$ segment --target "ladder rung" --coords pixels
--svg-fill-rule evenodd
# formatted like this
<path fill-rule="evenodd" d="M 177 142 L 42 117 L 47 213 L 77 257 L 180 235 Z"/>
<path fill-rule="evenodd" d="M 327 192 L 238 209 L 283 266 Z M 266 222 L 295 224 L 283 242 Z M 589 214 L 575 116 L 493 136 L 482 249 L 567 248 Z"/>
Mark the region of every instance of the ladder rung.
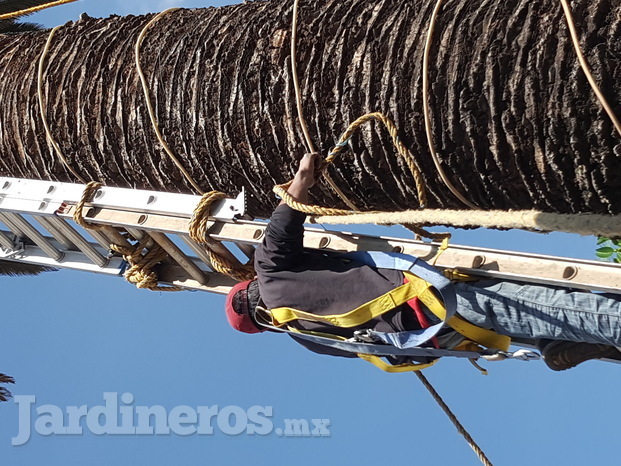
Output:
<path fill-rule="evenodd" d="M 237 246 L 248 259 L 253 259 L 255 251 L 255 249 L 252 245 L 245 243 L 237 242 L 233 243 Z"/>
<path fill-rule="evenodd" d="M 100 254 L 85 238 L 67 223 L 64 219 L 57 217 L 49 217 L 48 220 L 57 230 L 81 251 L 94 263 L 100 267 L 104 267 L 108 264 L 108 259 Z"/>
<path fill-rule="evenodd" d="M 209 265 L 209 266 L 213 271 L 214 269 L 213 265 L 207 252 L 207 248 L 211 249 L 214 252 L 223 257 L 233 264 L 233 266 L 238 267 L 242 266 L 241 262 L 224 246 L 219 243 L 211 244 L 200 244 L 185 235 L 180 235 L 181 239 L 200 257 L 202 261 Z"/>
<path fill-rule="evenodd" d="M 54 238 L 68 250 L 76 250 L 77 246 L 56 227 L 52 221 L 50 217 L 34 217 L 35 220 L 44 227 L 47 231 L 51 233 Z"/>
<path fill-rule="evenodd" d="M 192 240 L 189 236 L 185 235 L 178 235 L 182 240 L 199 258 L 213 270 L 214 270 L 213 266 L 209 257 L 203 246 L 199 244 Z"/>
<path fill-rule="evenodd" d="M 93 231 L 89 230 L 89 233 L 94 233 L 103 234 L 107 239 L 108 245 L 105 247 L 108 248 L 112 244 L 119 246 L 130 248 L 132 247 L 131 243 L 123 236 L 113 227 L 109 226 L 104 226 L 103 230 L 97 231 Z"/>
<path fill-rule="evenodd" d="M 190 289 L 204 291 L 221 294 L 227 294 L 230 290 L 237 282 L 233 279 L 219 273 L 205 272 L 205 284 L 202 284 L 189 277 L 186 271 L 178 265 L 174 264 L 163 268 L 159 272 L 159 277 L 161 282 L 166 284 L 182 286 Z"/>
<path fill-rule="evenodd" d="M 146 233 L 143 231 L 139 229 L 135 228 L 126 228 L 127 232 L 134 238 L 139 241 L 143 239 L 145 237 Z"/>
<path fill-rule="evenodd" d="M 38 231 L 38 230 L 22 217 L 18 214 L 8 212 L 3 215 L 30 239 L 42 249 L 47 254 L 53 259 L 58 262 L 61 262 L 65 254 L 52 245 L 49 240 Z"/>
<path fill-rule="evenodd" d="M 242 267 L 241 263 L 225 246 L 218 242 L 213 242 L 200 246 L 210 249 L 217 254 L 230 262 L 235 267 Z"/>
<path fill-rule="evenodd" d="M 163 233 L 153 232 L 149 232 L 148 234 L 169 254 L 171 258 L 175 260 L 192 278 L 201 284 L 205 284 L 207 280 L 203 271 L 195 265 L 187 255 Z"/>
<path fill-rule="evenodd" d="M 107 250 L 110 250 L 110 247 L 112 243 L 108 237 L 103 231 L 93 230 L 86 230 L 86 231 L 90 236 L 96 240 L 99 245 Z"/>
<path fill-rule="evenodd" d="M 15 246 L 9 235 L 4 232 L 5 231 L 0 231 L 0 246 L 10 251 L 14 250 Z"/>
<path fill-rule="evenodd" d="M 22 237 L 26 234 L 18 228 L 11 219 L 9 215 L 0 212 L 0 221 L 2 221 L 9 229 L 14 235 L 18 237 Z"/>

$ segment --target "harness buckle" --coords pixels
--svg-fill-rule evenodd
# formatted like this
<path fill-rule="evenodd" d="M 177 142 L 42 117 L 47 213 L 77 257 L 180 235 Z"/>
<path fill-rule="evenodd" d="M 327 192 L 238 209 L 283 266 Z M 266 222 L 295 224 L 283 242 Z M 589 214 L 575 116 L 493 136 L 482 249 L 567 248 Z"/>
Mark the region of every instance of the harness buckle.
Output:
<path fill-rule="evenodd" d="M 347 341 L 357 342 L 370 343 L 375 343 L 379 341 L 377 337 L 369 333 L 369 330 L 358 330 L 354 331 L 354 336 Z"/>
<path fill-rule="evenodd" d="M 514 352 L 499 351 L 491 355 L 481 355 L 482 358 L 488 361 L 497 361 L 507 359 L 513 359 L 525 361 L 531 361 L 538 360 L 542 357 L 539 353 L 526 349 L 521 349 Z"/>

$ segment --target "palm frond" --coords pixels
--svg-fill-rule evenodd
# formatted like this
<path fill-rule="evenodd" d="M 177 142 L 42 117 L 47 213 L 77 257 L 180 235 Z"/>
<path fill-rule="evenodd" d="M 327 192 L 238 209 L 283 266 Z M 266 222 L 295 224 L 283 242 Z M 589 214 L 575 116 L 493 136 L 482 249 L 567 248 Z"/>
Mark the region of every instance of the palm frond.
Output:
<path fill-rule="evenodd" d="M 1 373 L 0 374 L 0 383 L 4 383 L 4 384 L 8 383 L 13 384 L 15 383 L 14 378 L 5 374 Z"/>
<path fill-rule="evenodd" d="M 0 34 L 17 33 L 36 31 L 42 30 L 43 28 L 40 24 L 28 22 L 17 22 L 10 20 L 0 20 Z"/>
<path fill-rule="evenodd" d="M 0 387 L 0 402 L 5 402 L 12 398 L 12 396 L 11 392 L 7 389 L 3 387 Z M 0 383 L 9 384 L 14 384 L 15 382 L 13 378 L 4 374 L 0 373 Z"/>
<path fill-rule="evenodd" d="M 0 275 L 9 276 L 29 276 L 38 275 L 45 272 L 58 271 L 55 268 L 35 265 L 3 260 L 0 260 Z"/>

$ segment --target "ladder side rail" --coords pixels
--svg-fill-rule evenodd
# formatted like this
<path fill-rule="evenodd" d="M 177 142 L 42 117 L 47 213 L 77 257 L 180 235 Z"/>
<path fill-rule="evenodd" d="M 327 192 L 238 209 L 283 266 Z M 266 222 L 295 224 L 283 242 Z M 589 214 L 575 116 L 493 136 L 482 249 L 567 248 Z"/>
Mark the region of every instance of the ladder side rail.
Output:
<path fill-rule="evenodd" d="M 62 262 L 58 262 L 47 254 L 48 253 L 36 245 L 25 245 L 22 249 L 15 251 L 5 251 L 0 248 L 0 259 L 11 261 L 71 270 L 96 273 L 105 275 L 122 276 L 122 272 L 125 267 L 125 263 L 122 258 L 118 257 L 111 258 L 105 267 L 100 267 L 89 259 L 80 251 L 64 251 Z M 55 240 L 48 238 L 51 243 L 60 246 Z"/>
<path fill-rule="evenodd" d="M 50 215 L 57 211 L 64 203 L 78 204 L 87 185 L 80 184 L 4 177 L 0 177 L 0 209 L 44 215 Z M 136 210 L 146 213 L 155 213 L 190 218 L 201 199 L 197 195 L 102 186 L 95 194 L 91 206 L 124 210 Z M 245 193 L 242 189 L 237 198 L 218 201 L 212 206 L 212 214 L 219 218 L 231 218 L 243 216 L 245 212 Z"/>
<path fill-rule="evenodd" d="M 616 264 L 551 256 L 464 246 L 450 245 L 437 260 L 435 265 L 441 268 L 455 268 L 474 275 L 493 278 L 533 282 L 592 290 L 621 293 L 621 267 Z M 440 247 L 439 243 L 426 243 L 422 241 L 327 231 L 309 228 L 305 236 L 305 247 L 323 250 L 345 251 L 368 250 L 403 252 L 428 261 L 435 257 Z M 127 228 L 138 227 L 147 231 L 153 230 L 171 232 L 178 234 L 187 234 L 188 222 L 183 219 L 162 217 L 157 215 L 141 216 L 137 213 L 121 212 L 108 209 L 98 209 L 89 220 L 99 223 L 114 224 Z M 233 223 L 229 222 L 213 221 L 208 232 L 213 240 L 255 244 L 260 243 L 267 223 L 239 221 Z"/>

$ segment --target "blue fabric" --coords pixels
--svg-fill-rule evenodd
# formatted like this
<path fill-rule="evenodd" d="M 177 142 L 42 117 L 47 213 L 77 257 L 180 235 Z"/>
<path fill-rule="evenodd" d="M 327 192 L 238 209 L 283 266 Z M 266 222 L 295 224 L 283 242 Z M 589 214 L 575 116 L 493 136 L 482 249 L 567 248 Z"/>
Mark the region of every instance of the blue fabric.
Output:
<path fill-rule="evenodd" d="M 457 307 L 456 295 L 452 283 L 433 267 L 416 257 L 398 253 L 390 253 L 370 251 L 359 251 L 343 254 L 344 258 L 362 263 L 372 267 L 408 271 L 427 281 L 439 291 L 446 308 L 446 321 L 455 314 Z M 393 333 L 373 331 L 367 332 L 372 336 L 386 343 L 402 349 L 418 347 L 437 335 L 444 325 L 444 320 L 425 329 Z"/>
<path fill-rule="evenodd" d="M 571 290 L 559 287 L 535 285 L 507 281 L 489 280 L 482 280 L 477 282 L 464 282 L 452 284 L 456 295 L 456 305 L 459 315 L 475 325 L 515 338 L 522 338 L 531 341 L 541 339 L 563 340 L 621 346 L 621 296 L 614 294 L 602 294 Z M 373 266 L 408 270 L 407 264 L 415 264 L 424 267 L 412 272 L 438 287 L 431 279 L 424 275 L 424 269 L 437 274 L 434 268 L 423 261 L 407 255 L 394 253 L 374 253 L 358 252 L 345 255 Z M 416 331 L 380 335 L 377 331 L 373 334 L 401 349 L 420 344 Z M 442 294 L 446 303 L 446 296 Z"/>
<path fill-rule="evenodd" d="M 388 356 L 417 358 L 426 357 L 436 358 L 446 356 L 465 358 L 477 358 L 484 354 L 494 354 L 495 350 L 478 352 L 416 347 L 406 348 L 396 348 L 389 345 L 363 343 L 347 341 L 341 341 L 314 335 L 303 334 L 295 332 L 285 331 L 295 338 L 309 341 L 321 345 L 356 354 L 369 354 L 379 356 Z M 280 328 L 275 330 L 282 331 Z"/>
<path fill-rule="evenodd" d="M 529 340 L 546 339 L 606 344 L 621 347 L 621 295 L 591 293 L 550 286 L 543 286 L 496 280 L 483 280 L 475 283 L 455 283 L 459 313 L 463 317 L 475 325 L 515 338 L 525 338 Z"/>

